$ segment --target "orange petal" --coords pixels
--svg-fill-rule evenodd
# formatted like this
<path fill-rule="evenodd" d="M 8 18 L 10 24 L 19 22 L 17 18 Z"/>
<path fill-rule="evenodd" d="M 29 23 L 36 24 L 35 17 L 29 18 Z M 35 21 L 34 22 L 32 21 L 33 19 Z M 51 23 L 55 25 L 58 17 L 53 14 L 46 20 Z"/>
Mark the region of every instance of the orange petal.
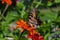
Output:
<path fill-rule="evenodd" d="M 2 4 L 5 3 L 9 5 L 13 4 L 12 3 L 12 1 L 10 0 L 2 0 Z"/>

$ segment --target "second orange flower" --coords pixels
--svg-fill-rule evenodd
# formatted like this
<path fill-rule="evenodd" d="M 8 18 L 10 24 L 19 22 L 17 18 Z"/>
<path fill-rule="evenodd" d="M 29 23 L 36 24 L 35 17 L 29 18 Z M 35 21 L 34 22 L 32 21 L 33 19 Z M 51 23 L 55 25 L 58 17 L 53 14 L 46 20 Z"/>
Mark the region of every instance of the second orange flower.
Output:
<path fill-rule="evenodd" d="M 11 5 L 12 3 L 12 1 L 10 0 L 2 0 L 2 4 L 7 3 L 5 4 Z"/>

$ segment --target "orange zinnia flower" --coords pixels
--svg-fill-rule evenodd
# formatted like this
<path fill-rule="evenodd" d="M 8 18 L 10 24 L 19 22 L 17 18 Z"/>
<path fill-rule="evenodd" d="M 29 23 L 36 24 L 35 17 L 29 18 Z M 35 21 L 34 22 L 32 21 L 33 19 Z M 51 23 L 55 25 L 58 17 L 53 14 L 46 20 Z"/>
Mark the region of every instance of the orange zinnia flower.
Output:
<path fill-rule="evenodd" d="M 27 23 L 22 20 L 21 20 L 17 22 L 16 21 L 17 27 L 15 28 L 19 28 L 26 29 L 28 28 L 28 25 L 26 24 Z"/>
<path fill-rule="evenodd" d="M 28 26 L 28 24 L 22 20 L 19 21 L 15 24 L 17 24 L 16 28 L 22 28 L 24 30 L 22 31 L 27 30 L 29 33 L 28 38 L 32 38 L 32 40 L 38 40 L 36 39 L 40 40 L 43 40 L 43 36 L 42 38 L 39 33 L 35 31 L 35 28 L 30 26 Z M 37 34 L 37 38 L 36 36 Z"/>
<path fill-rule="evenodd" d="M 29 33 L 28 38 L 31 38 L 33 40 L 44 40 L 43 36 L 39 35 L 40 34 L 36 34 L 30 35 Z"/>
<path fill-rule="evenodd" d="M 12 1 L 10 0 L 2 0 L 2 4 L 7 3 L 5 4 L 11 5 L 12 3 Z"/>
<path fill-rule="evenodd" d="M 29 31 L 34 30 L 34 27 L 30 27 L 27 23 L 22 20 L 21 20 L 17 22 L 16 21 L 17 27 L 15 28 L 21 28 Z"/>
<path fill-rule="evenodd" d="M 35 30 L 35 28 L 30 26 L 25 22 L 22 20 L 19 21 L 15 23 L 17 24 L 16 28 L 22 28 L 22 30 L 27 30 L 29 33 L 30 34 L 32 35 L 36 33 L 38 34 Z"/>

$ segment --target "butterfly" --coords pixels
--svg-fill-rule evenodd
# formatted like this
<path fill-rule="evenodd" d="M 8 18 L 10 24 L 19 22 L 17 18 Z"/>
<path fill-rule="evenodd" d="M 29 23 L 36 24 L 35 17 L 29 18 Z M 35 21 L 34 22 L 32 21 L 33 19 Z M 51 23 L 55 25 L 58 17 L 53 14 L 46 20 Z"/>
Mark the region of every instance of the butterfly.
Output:
<path fill-rule="evenodd" d="M 31 10 L 31 12 L 29 14 L 28 19 L 28 23 L 29 25 L 34 27 L 37 28 L 37 26 L 41 24 L 42 22 L 42 21 L 38 19 L 38 13 L 36 9 L 35 9 Z"/>

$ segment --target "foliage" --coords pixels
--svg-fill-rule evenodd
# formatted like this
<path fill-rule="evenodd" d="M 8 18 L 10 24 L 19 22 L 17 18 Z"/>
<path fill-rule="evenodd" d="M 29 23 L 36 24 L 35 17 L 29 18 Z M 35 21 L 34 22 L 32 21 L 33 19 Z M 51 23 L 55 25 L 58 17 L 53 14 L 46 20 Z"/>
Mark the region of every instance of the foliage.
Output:
<path fill-rule="evenodd" d="M 28 15 L 30 10 L 34 9 L 34 8 L 37 8 L 38 9 L 38 18 L 42 21 L 42 24 L 38 26 L 38 28 L 36 29 L 40 34 L 44 36 L 44 40 L 48 40 L 48 38 L 50 35 L 53 35 L 53 33 L 50 32 L 52 31 L 52 28 L 51 28 L 53 25 L 54 27 L 60 27 L 60 10 L 58 10 L 58 9 L 60 9 L 60 8 L 57 9 L 57 10 L 52 10 L 55 9 L 56 7 L 60 7 L 59 3 L 60 4 L 60 0 L 56 0 L 52 2 L 47 0 L 47 1 L 45 0 L 45 1 L 42 1 L 42 0 L 34 0 L 32 1 L 32 0 L 20 0 L 20 1 L 16 2 L 16 6 L 12 6 L 12 5 L 8 8 L 8 11 L 7 10 L 5 14 L 6 14 L 6 16 L 0 16 L 0 19 L 2 19 L 2 20 L 0 20 L 0 40 L 6 40 L 6 37 L 11 37 L 14 38 L 14 40 L 19 40 L 20 34 L 22 33 L 18 29 L 15 29 L 11 31 L 9 30 L 10 29 L 10 26 L 14 26 L 15 25 L 14 23 L 17 22 L 18 20 L 23 19 L 24 21 L 27 21 L 28 20 Z M 28 38 L 25 37 L 27 35 L 27 32 L 24 32 L 21 38 L 21 40 L 28 40 Z M 0 15 L 1 15 L 1 11 L 3 11 L 6 5 L 4 5 L 2 4 L 2 5 L 0 4 L 2 6 L 0 11 Z M 60 40 L 60 38 L 52 38 L 52 40 L 58 39 L 57 40 Z M 56 33 L 56 34 L 60 32 L 53 32 Z M 60 31 L 59 29 L 58 31 Z M 57 5 L 55 6 L 55 5 Z M 54 8 L 52 9 L 52 8 Z M 47 10 L 45 11 L 45 10 Z M 13 24 L 11 25 L 11 24 Z M 3 5 L 3 6 L 2 5 Z"/>

